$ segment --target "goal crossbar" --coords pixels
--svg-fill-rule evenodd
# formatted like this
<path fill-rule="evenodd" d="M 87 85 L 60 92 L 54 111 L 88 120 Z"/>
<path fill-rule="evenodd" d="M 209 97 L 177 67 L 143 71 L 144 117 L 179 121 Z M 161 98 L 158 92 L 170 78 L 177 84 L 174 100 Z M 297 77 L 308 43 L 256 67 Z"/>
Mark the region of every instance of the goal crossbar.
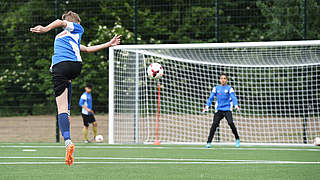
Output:
<path fill-rule="evenodd" d="M 115 49 L 180 49 L 209 48 L 235 48 L 256 47 L 279 47 L 288 46 L 286 47 L 295 46 L 309 46 L 320 45 L 320 40 L 304 40 L 300 41 L 281 41 L 259 42 L 242 42 L 220 43 L 204 43 L 182 44 L 154 44 L 132 45 L 120 45 L 112 47 L 110 48 Z"/>

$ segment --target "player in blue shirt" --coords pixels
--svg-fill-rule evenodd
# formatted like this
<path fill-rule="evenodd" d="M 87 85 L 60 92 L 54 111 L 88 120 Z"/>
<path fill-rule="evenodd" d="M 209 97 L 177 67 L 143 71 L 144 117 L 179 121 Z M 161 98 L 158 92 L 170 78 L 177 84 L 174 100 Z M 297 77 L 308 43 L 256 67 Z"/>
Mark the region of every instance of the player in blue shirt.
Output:
<path fill-rule="evenodd" d="M 75 147 L 70 138 L 70 119 L 69 121 L 71 98 L 71 80 L 75 78 L 80 74 L 82 67 L 82 60 L 79 52 L 85 52 L 89 53 L 94 52 L 113 46 L 120 44 L 120 36 L 115 36 L 113 39 L 106 43 L 89 47 L 80 44 L 84 30 L 80 23 L 80 18 L 78 14 L 70 11 L 62 15 L 62 20 L 58 19 L 44 27 L 40 25 L 30 29 L 31 32 L 40 34 L 45 33 L 53 29 L 61 27 L 65 29 L 55 37 L 54 46 L 54 54 L 52 57 L 52 62 L 51 67 L 53 86 L 54 84 L 54 90 L 58 112 L 59 127 L 63 136 L 65 141 L 66 153 L 65 161 L 67 165 L 72 165 L 74 161 L 73 154 Z"/>
<path fill-rule="evenodd" d="M 205 108 L 201 111 L 204 112 L 208 111 L 208 110 L 214 99 L 216 97 L 217 101 L 215 105 L 216 109 L 216 112 L 214 116 L 213 121 L 208 138 L 207 144 L 206 147 L 209 148 L 211 147 L 211 143 L 217 127 L 219 127 L 220 122 L 224 117 L 227 119 L 229 127 L 231 128 L 236 140 L 236 147 L 240 147 L 240 141 L 238 133 L 234 123 L 233 124 L 232 112 L 231 112 L 233 107 L 232 106 L 231 102 L 232 100 L 233 104 L 238 111 L 240 111 L 240 110 L 237 99 L 235 95 L 234 90 L 231 86 L 227 85 L 227 80 L 228 82 L 227 75 L 225 74 L 221 74 L 219 79 L 220 83 L 221 84 L 215 87 L 214 87 L 208 99 Z"/>
<path fill-rule="evenodd" d="M 79 106 L 82 107 L 81 113 L 83 120 L 84 125 L 83 130 L 84 141 L 85 143 L 89 143 L 90 142 L 88 139 L 88 127 L 91 122 L 93 127 L 92 127 L 94 135 L 94 141 L 97 134 L 97 124 L 95 119 L 94 114 L 92 103 L 92 98 L 91 94 L 92 90 L 92 85 L 88 84 L 87 84 L 85 88 L 85 92 L 81 95 L 79 102 Z"/>

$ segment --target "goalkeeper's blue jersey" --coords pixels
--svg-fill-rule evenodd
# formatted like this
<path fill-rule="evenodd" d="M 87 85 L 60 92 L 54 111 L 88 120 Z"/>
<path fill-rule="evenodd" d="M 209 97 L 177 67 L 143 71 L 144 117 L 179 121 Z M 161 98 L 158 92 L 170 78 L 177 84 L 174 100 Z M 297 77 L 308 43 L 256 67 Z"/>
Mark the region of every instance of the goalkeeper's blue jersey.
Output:
<path fill-rule="evenodd" d="M 217 101 L 215 106 L 217 111 L 219 110 L 224 111 L 231 111 L 232 109 L 231 101 L 232 101 L 234 106 L 238 105 L 237 97 L 235 95 L 234 90 L 231 86 L 227 85 L 223 86 L 221 85 L 217 85 L 219 86 L 214 87 L 207 101 L 206 105 L 210 107 L 215 97 L 216 97 Z"/>
<path fill-rule="evenodd" d="M 51 67 L 56 64 L 63 61 L 82 61 L 80 54 L 80 43 L 83 32 L 84 34 L 84 30 L 83 28 L 80 24 L 67 21 L 63 21 L 67 23 L 67 25 L 62 32 L 57 35 L 56 34 L 54 45 L 54 54 L 52 57 L 52 63 Z"/>

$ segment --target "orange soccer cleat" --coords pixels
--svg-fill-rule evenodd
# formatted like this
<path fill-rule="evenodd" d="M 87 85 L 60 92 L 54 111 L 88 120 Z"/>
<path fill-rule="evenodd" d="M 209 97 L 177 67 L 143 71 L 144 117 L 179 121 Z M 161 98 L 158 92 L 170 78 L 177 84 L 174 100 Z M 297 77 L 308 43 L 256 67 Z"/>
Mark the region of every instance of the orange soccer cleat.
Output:
<path fill-rule="evenodd" d="M 65 159 L 66 165 L 70 166 L 71 165 L 74 163 L 74 159 L 73 154 L 75 147 L 75 145 L 73 144 L 69 144 L 66 149 L 66 155 Z"/>

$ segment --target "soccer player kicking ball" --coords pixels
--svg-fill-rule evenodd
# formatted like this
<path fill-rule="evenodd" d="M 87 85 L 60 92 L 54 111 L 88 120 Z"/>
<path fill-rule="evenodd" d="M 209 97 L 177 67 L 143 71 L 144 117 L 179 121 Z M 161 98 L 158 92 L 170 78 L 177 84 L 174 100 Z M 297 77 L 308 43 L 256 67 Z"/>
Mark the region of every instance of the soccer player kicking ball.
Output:
<path fill-rule="evenodd" d="M 69 114 L 71 98 L 71 80 L 75 78 L 80 74 L 82 67 L 82 60 L 80 55 L 80 51 L 89 53 L 94 52 L 113 46 L 120 44 L 120 36 L 115 36 L 113 39 L 106 43 L 89 47 L 80 44 L 81 38 L 84 32 L 83 28 L 80 24 L 80 18 L 77 13 L 70 11 L 62 15 L 62 20 L 58 19 L 45 27 L 39 25 L 29 30 L 34 33 L 45 33 L 53 29 L 61 27 L 65 29 L 55 37 L 54 48 L 54 54 L 52 57 L 52 64 L 51 66 L 52 78 L 58 111 L 58 115 L 59 127 L 64 138 L 66 150 L 66 154 L 65 161 L 67 165 L 72 165 L 74 161 L 73 154 L 75 147 L 70 138 L 70 127 Z"/>
<path fill-rule="evenodd" d="M 213 122 L 210 131 L 206 147 L 211 149 L 211 143 L 217 127 L 219 127 L 220 122 L 224 117 L 227 119 L 229 127 L 231 128 L 236 140 L 236 147 L 240 147 L 240 141 L 238 133 L 234 123 L 233 124 L 231 101 L 232 99 L 232 101 L 238 111 L 240 111 L 240 107 L 238 106 L 238 102 L 234 92 L 233 88 L 227 84 L 228 79 L 226 74 L 221 74 L 219 80 L 219 81 L 221 85 L 214 87 L 208 99 L 205 108 L 201 111 L 203 112 L 207 112 L 213 100 L 216 95 L 217 101 L 216 108 L 216 112 L 214 115 Z"/>
<path fill-rule="evenodd" d="M 84 141 L 85 143 L 89 143 L 90 142 L 88 139 L 88 128 L 90 123 L 92 123 L 92 127 L 94 135 L 94 141 L 97 134 L 97 124 L 95 119 L 94 114 L 92 103 L 92 95 L 91 97 L 92 86 L 89 84 L 87 84 L 85 88 L 85 92 L 81 95 L 79 102 L 79 106 L 82 107 L 82 111 L 81 112 L 83 120 L 84 125 L 83 130 Z"/>

